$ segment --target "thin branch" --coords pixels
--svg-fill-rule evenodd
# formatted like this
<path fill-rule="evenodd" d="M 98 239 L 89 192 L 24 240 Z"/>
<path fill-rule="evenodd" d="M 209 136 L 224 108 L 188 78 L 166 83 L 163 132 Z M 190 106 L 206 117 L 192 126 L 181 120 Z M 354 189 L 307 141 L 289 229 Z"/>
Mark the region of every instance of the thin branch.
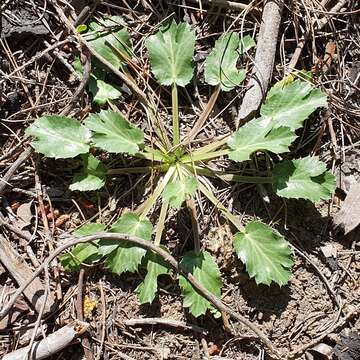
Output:
<path fill-rule="evenodd" d="M 0 178 L 0 196 L 1 196 L 5 189 L 9 184 L 9 181 L 13 175 L 14 175 L 17 170 L 30 156 L 33 150 L 29 147 L 24 150 L 16 161 L 12 164 L 8 170 L 2 178 Z"/>
<path fill-rule="evenodd" d="M 177 262 L 175 258 L 166 251 L 150 242 L 136 237 L 125 234 L 100 232 L 100 233 L 88 236 L 77 238 L 70 238 L 49 255 L 36 271 L 33 273 L 32 277 L 17 290 L 11 299 L 0 311 L 0 320 L 6 316 L 14 304 L 18 296 L 29 286 L 32 281 L 40 275 L 45 268 L 49 266 L 52 260 L 54 259 L 65 250 L 78 244 L 94 241 L 100 238 L 104 241 L 109 241 L 114 240 L 130 242 L 132 244 L 154 252 L 160 256 L 178 272 L 184 276 L 193 286 L 198 291 L 219 310 L 227 313 L 233 318 L 240 322 L 253 331 L 266 346 L 279 360 L 281 355 L 266 335 L 253 323 L 248 320 L 243 316 L 234 311 L 208 290 L 190 273 L 187 273 L 185 269 Z"/>
<path fill-rule="evenodd" d="M 44 309 L 45 313 L 49 313 L 54 303 L 53 297 L 49 297 L 45 299 L 45 288 L 40 279 L 36 278 L 34 282 L 33 272 L 32 270 L 22 257 L 12 246 L 8 240 L 0 235 L 0 260 L 11 276 L 18 284 L 20 288 L 26 284 L 24 295 L 33 306 L 37 312 L 41 311 L 42 306 L 45 300 L 45 308 Z"/>
<path fill-rule="evenodd" d="M 182 321 L 172 320 L 174 319 L 158 318 L 141 318 L 137 319 L 132 319 L 124 321 L 124 325 L 128 326 L 137 327 L 152 325 L 157 325 L 166 326 L 185 329 L 186 330 L 191 330 L 195 332 L 202 333 L 202 334 L 206 333 L 206 330 L 196 325 L 190 324 L 188 324 Z"/>
<path fill-rule="evenodd" d="M 245 10 L 249 11 L 255 9 L 252 5 L 245 4 L 233 1 L 221 0 L 188 0 L 192 3 L 199 4 L 197 5 L 201 6 L 201 4 L 217 6 L 228 9 L 237 10 L 241 11 Z"/>
<path fill-rule="evenodd" d="M 306 42 L 308 40 L 310 33 L 310 31 L 306 31 L 302 38 L 299 41 L 288 66 L 287 67 L 286 74 L 288 74 L 292 72 L 295 68 L 299 59 Z M 330 17 L 328 16 L 324 16 L 324 17 L 319 20 L 316 24 L 314 19 L 313 23 L 314 27 L 318 30 L 320 30 L 330 21 Z M 341 0 L 335 4 L 333 8 L 331 8 L 330 13 L 336 13 L 340 11 L 346 4 L 348 0 Z"/>
<path fill-rule="evenodd" d="M 248 89 L 243 100 L 236 119 L 236 127 L 238 127 L 241 121 L 247 121 L 256 113 L 264 98 L 270 82 L 272 75 L 275 58 L 279 28 L 281 20 L 281 16 L 284 3 L 284 0 L 268 0 L 264 6 L 255 57 L 255 62 L 252 77 L 248 85 Z"/>

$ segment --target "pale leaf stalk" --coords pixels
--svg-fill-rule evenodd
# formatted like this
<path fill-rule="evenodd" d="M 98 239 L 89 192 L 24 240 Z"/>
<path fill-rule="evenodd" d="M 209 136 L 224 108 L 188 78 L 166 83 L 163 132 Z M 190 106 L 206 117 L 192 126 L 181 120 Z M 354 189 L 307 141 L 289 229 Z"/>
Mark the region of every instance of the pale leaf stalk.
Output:
<path fill-rule="evenodd" d="M 169 169 L 167 164 L 164 165 L 158 165 L 141 167 L 125 168 L 121 168 L 109 169 L 107 172 L 108 175 L 112 175 L 131 174 L 138 174 L 149 173 L 153 171 L 158 171 L 163 172 Z"/>
<path fill-rule="evenodd" d="M 155 145 L 161 152 L 165 153 L 166 151 L 166 149 L 161 142 L 156 139 L 155 137 L 148 135 L 145 132 L 144 137 L 144 138 L 148 140 L 151 145 Z M 152 146 L 145 146 L 145 150 L 152 152 L 148 149 L 151 149 L 153 152 L 154 150 Z"/>
<path fill-rule="evenodd" d="M 165 128 L 164 125 L 160 119 L 156 116 L 156 112 L 153 106 L 149 101 L 147 105 L 147 107 L 144 103 L 143 105 L 148 117 L 149 117 L 151 123 L 154 127 L 156 133 L 159 137 L 165 148 L 169 148 L 171 147 L 171 143 L 168 136 Z"/>
<path fill-rule="evenodd" d="M 212 142 L 208 144 L 193 151 L 191 155 L 197 154 L 203 154 L 215 151 L 216 150 L 221 147 L 227 143 L 230 137 L 230 135 L 228 135 L 219 140 L 211 141 Z M 190 155 L 187 155 L 183 157 L 185 158 Z"/>
<path fill-rule="evenodd" d="M 172 107 L 173 127 L 173 145 L 175 146 L 179 144 L 180 142 L 180 137 L 179 118 L 178 97 L 178 91 L 176 83 L 172 83 Z"/>
<path fill-rule="evenodd" d="M 135 210 L 135 213 L 139 215 L 141 219 L 144 219 L 155 204 L 158 198 L 159 198 L 163 191 L 165 187 L 168 183 L 172 177 L 174 173 L 176 168 L 173 166 L 168 169 L 168 170 L 162 180 L 159 181 L 154 191 L 148 199 Z"/>
<path fill-rule="evenodd" d="M 162 161 L 164 159 L 164 155 L 162 154 L 166 153 L 166 151 L 163 147 L 159 148 L 160 150 L 160 151 L 150 146 L 146 145 L 145 145 L 144 149 L 146 153 L 154 154 L 154 159 L 159 160 L 157 161 Z"/>
<path fill-rule="evenodd" d="M 167 202 L 163 202 L 162 204 L 160 213 L 158 221 L 155 232 L 156 233 L 155 238 L 154 244 L 157 246 L 159 246 L 161 242 L 162 235 L 165 227 L 165 223 L 169 205 Z"/>
<path fill-rule="evenodd" d="M 204 161 L 213 159 L 221 156 L 225 156 L 229 154 L 230 150 L 231 149 L 223 149 L 225 150 L 220 150 L 206 153 L 202 154 L 193 154 L 190 156 L 185 156 L 182 161 L 184 162 L 182 163 L 191 163 L 197 161 Z"/>
<path fill-rule="evenodd" d="M 238 218 L 230 212 L 212 192 L 212 191 L 207 189 L 205 185 L 200 181 L 199 182 L 199 190 L 213 203 L 215 207 L 217 207 L 230 222 L 240 231 L 243 229 L 243 226 Z"/>
<path fill-rule="evenodd" d="M 210 169 L 198 166 L 192 167 L 194 166 L 184 165 L 184 167 L 190 171 L 201 175 L 220 179 L 227 182 L 249 183 L 250 184 L 269 184 L 273 182 L 272 177 L 250 176 L 246 176 L 225 172 L 212 170 Z"/>
<path fill-rule="evenodd" d="M 141 159 L 145 159 L 147 160 L 161 162 L 163 161 L 163 157 L 158 154 L 153 153 L 153 152 L 151 153 L 143 151 L 144 152 L 137 152 L 134 156 Z"/>
<path fill-rule="evenodd" d="M 181 181 L 184 181 L 184 177 L 183 174 L 182 169 L 179 163 L 176 163 L 176 167 L 179 178 Z"/>

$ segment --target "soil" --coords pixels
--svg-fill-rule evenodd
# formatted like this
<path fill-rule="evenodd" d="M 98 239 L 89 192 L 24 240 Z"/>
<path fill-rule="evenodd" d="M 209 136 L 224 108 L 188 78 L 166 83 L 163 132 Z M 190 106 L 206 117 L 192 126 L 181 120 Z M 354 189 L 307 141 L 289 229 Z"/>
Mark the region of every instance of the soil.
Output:
<path fill-rule="evenodd" d="M 284 77 L 285 66 L 293 56 L 299 36 L 325 15 L 330 17 L 324 29 L 311 31 L 297 68 L 312 72 L 314 82 L 329 95 L 329 109 L 316 112 L 305 126 L 290 156 L 315 154 L 325 161 L 338 179 L 338 190 L 331 200 L 314 205 L 302 200 L 283 201 L 273 195 L 270 189 L 247 185 L 231 186 L 213 181 L 218 195 L 244 223 L 257 218 L 272 224 L 292 245 L 295 262 L 289 284 L 283 287 L 258 285 L 248 277 L 244 267 L 232 251 L 232 228 L 210 204 L 204 202 L 199 224 L 202 246 L 216 257 L 224 283 L 222 294 L 223 302 L 258 326 L 271 340 L 285 358 L 291 351 L 297 351 L 294 359 L 360 359 L 359 352 L 348 344 L 350 340 L 357 344 L 360 331 L 360 244 L 358 235 L 346 236 L 333 226 L 332 218 L 339 210 L 351 184 L 360 179 L 359 144 L 360 95 L 359 90 L 360 39 L 359 2 L 345 1 L 343 13 L 332 13 L 335 1 L 328 1 L 324 10 L 315 2 L 285 2 L 272 83 Z M 88 305 L 83 318 L 90 326 L 82 341 L 78 340 L 51 358 L 61 360 L 92 359 L 86 351 L 84 339 L 88 339 L 93 359 L 218 359 L 249 360 L 272 358 L 260 340 L 245 326 L 231 319 L 216 319 L 209 314 L 195 319 L 184 309 L 175 273 L 168 277 L 160 277 L 159 295 L 151 305 L 140 305 L 134 291 L 145 274 L 141 271 L 137 274 L 113 275 L 101 265 L 85 267 L 84 296 Z M 14 74 L 14 69 L 27 63 L 62 37 L 65 27 L 50 2 L 37 1 L 4 1 L 0 48 L 0 175 L 4 175 L 28 143 L 23 131 L 36 118 L 45 114 L 59 114 L 70 101 L 79 83 L 72 66 L 79 53 L 78 43 L 71 42 L 45 54 Z M 104 190 L 94 193 L 69 192 L 68 188 L 73 174 L 80 166 L 80 160 L 52 160 L 33 155 L 11 178 L 11 184 L 1 196 L 0 219 L 17 226 L 16 214 L 20 204 L 28 204 L 31 211 L 29 223 L 22 225 L 22 231 L 29 235 L 36 234 L 33 241 L 29 242 L 3 225 L 0 230 L 31 268 L 36 268 L 59 243 L 64 235 L 90 220 L 110 225 L 125 210 L 137 208 L 151 183 L 137 175 L 112 177 Z M 127 24 L 146 79 L 149 75 L 147 57 L 143 42 L 159 22 L 171 16 L 180 21 L 188 21 L 196 30 L 197 42 L 196 64 L 201 65 L 218 35 L 231 26 L 257 38 L 261 19 L 257 10 L 242 18 L 237 9 L 202 4 L 202 9 L 193 1 L 128 1 L 122 0 L 97 6 L 91 18 L 100 18 L 106 14 L 121 15 Z M 65 273 L 59 263 L 54 263 L 50 273 L 51 292 L 61 291 L 62 295 L 55 310 L 43 319 L 43 332 L 49 334 L 78 317 L 77 300 L 79 273 Z M 19 299 L 11 323 L 0 323 L 0 357 L 29 343 L 36 315 L 25 299 Z M 202 141 L 234 130 L 234 118 L 246 88 L 246 82 L 238 90 L 220 97 L 208 127 L 199 135 Z M 178 260 L 185 249 L 192 249 L 191 221 L 187 211 L 183 210 L 178 213 L 172 213 L 166 227 L 164 243 Z M 196 119 L 193 109 L 201 110 L 200 98 L 204 104 L 209 97 L 209 89 L 200 83 L 181 93 L 181 112 L 185 130 L 191 129 Z M 201 331 L 187 330 L 177 327 L 160 325 L 126 326 L 126 320 L 152 317 L 176 320 L 200 327 Z M 143 128 L 147 126 L 146 117 L 131 95 L 115 103 L 117 107 Z M 73 106 L 70 116 L 81 119 L 99 108 L 91 102 L 91 96 L 86 90 Z M 4 268 L 0 268 L 0 310 L 6 302 L 5 293 L 18 287 Z M 165 118 L 169 96 L 150 81 L 138 80 L 142 87 L 151 87 L 164 97 L 165 106 L 160 109 Z M 45 209 L 50 228 L 46 229 L 38 193 L 39 188 L 43 190 Z M 337 45 L 330 61 L 324 61 L 329 41 Z M 253 50 L 240 66 L 252 70 Z M 73 21 L 80 12 L 77 1 L 76 11 L 67 6 L 66 12 Z M 98 154 L 105 161 L 124 161 L 106 154 Z M 331 356 L 316 348 L 320 344 L 331 348 Z"/>
<path fill-rule="evenodd" d="M 1 25 L 0 38 L 20 39 L 30 35 L 40 36 L 49 34 L 48 22 L 50 18 L 49 14 L 46 12 L 39 16 L 39 9 L 36 5 L 32 5 L 25 1 L 15 1 L 9 7 L 1 17 Z"/>

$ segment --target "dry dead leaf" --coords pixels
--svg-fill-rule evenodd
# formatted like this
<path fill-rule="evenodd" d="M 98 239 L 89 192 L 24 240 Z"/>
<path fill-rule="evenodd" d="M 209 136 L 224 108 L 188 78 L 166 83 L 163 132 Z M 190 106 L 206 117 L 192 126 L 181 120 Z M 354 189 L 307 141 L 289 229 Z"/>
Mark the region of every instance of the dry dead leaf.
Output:
<path fill-rule="evenodd" d="M 26 203 L 20 205 L 17 209 L 17 219 L 14 224 L 21 229 L 25 227 L 30 225 L 33 215 L 31 210 L 32 202 L 33 201 Z"/>
<path fill-rule="evenodd" d="M 213 343 L 209 343 L 208 350 L 209 355 L 211 356 L 219 353 L 220 351 L 219 347 L 215 344 Z"/>
<path fill-rule="evenodd" d="M 344 231 L 346 235 L 353 230 L 359 225 L 360 221 L 360 183 L 356 183 L 351 185 L 351 187 L 342 206 L 340 211 L 334 216 L 333 221 L 336 227 L 341 227 Z"/>
<path fill-rule="evenodd" d="M 62 214 L 64 215 L 60 215 L 56 220 L 55 225 L 56 227 L 60 227 L 64 225 L 70 218 L 70 215 L 66 214 Z"/>

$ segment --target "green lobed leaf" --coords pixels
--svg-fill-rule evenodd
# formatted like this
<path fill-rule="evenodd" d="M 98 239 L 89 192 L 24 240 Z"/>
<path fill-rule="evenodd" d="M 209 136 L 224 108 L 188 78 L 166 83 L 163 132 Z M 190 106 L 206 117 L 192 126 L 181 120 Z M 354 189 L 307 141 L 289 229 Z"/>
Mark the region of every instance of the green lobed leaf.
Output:
<path fill-rule="evenodd" d="M 126 28 L 123 27 L 121 18 L 117 16 L 112 16 L 101 23 L 91 22 L 88 28 L 94 32 L 84 35 L 92 48 L 117 68 L 123 68 L 125 64 L 124 58 L 131 58 L 133 54 L 131 48 L 130 37 Z M 105 78 L 108 71 L 104 65 L 95 59 L 92 59 L 92 69 L 89 82 L 89 90 L 93 97 L 93 101 L 101 106 L 109 101 L 117 99 L 122 95 L 120 89 L 115 85 L 108 82 Z M 76 59 L 73 66 L 81 77 L 83 74 L 83 68 L 79 59 Z"/>
<path fill-rule="evenodd" d="M 190 26 L 186 23 L 177 24 L 174 20 L 172 22 L 161 27 L 156 34 L 149 37 L 146 42 L 146 46 L 149 52 L 150 60 L 152 71 L 158 82 L 163 85 L 171 85 L 175 83 L 180 86 L 186 86 L 191 80 L 193 76 L 193 72 L 192 59 L 194 54 L 195 44 L 195 32 L 191 30 Z"/>
<path fill-rule="evenodd" d="M 251 48 L 256 46 L 256 42 L 255 41 L 250 35 L 247 35 L 242 38 L 240 38 L 240 45 L 239 50 L 238 50 L 240 54 L 242 54 L 251 49 Z"/>
<path fill-rule="evenodd" d="M 163 192 L 163 197 L 164 201 L 169 203 L 173 207 L 179 209 L 186 198 L 189 194 L 190 196 L 194 195 L 198 187 L 198 183 L 195 177 L 190 176 L 183 179 L 179 179 L 168 183 L 165 188 Z"/>
<path fill-rule="evenodd" d="M 99 246 L 100 244 L 99 252 L 103 255 L 107 255 L 106 262 L 106 266 L 115 273 L 120 274 L 127 271 L 132 272 L 137 271 L 139 265 L 146 252 L 143 248 L 133 245 L 126 241 L 100 241 Z M 151 238 L 153 228 L 149 220 L 140 218 L 136 213 L 127 213 L 122 215 L 118 221 L 114 223 L 109 232 L 121 233 L 135 236 L 149 241 Z"/>
<path fill-rule="evenodd" d="M 229 153 L 229 158 L 235 161 L 242 161 L 249 160 L 252 153 L 256 151 L 265 150 L 275 153 L 281 153 L 289 151 L 288 147 L 295 139 L 297 137 L 293 131 L 286 127 L 280 127 L 276 129 L 272 129 L 269 125 L 270 121 L 268 118 L 262 118 L 258 119 L 254 119 L 244 125 L 232 135 L 227 144 L 232 149 Z"/>
<path fill-rule="evenodd" d="M 89 23 L 89 28 L 94 31 L 94 32 L 89 35 L 88 41 L 91 47 L 114 66 L 120 68 L 124 65 L 123 61 L 117 52 L 112 48 L 118 49 L 119 52 L 124 54 L 128 57 L 132 57 L 132 53 L 130 39 L 127 29 L 121 26 L 122 21 L 120 17 L 114 16 L 107 19 L 101 24 L 94 22 Z"/>
<path fill-rule="evenodd" d="M 292 160 L 285 160 L 275 165 L 273 171 L 273 187 L 277 195 L 287 198 L 301 198 L 310 200 L 313 202 L 317 202 L 321 199 L 326 199 L 330 198 L 336 187 L 336 178 L 330 172 L 326 171 L 326 165 L 316 157 L 309 157 Z"/>
<path fill-rule="evenodd" d="M 191 273 L 205 288 L 220 299 L 222 283 L 220 272 L 217 263 L 209 253 L 204 250 L 197 254 L 192 250 L 184 255 L 180 263 L 181 267 L 187 272 Z M 190 309 L 189 310 L 191 314 L 196 317 L 205 314 L 208 309 L 214 314 L 215 317 L 221 316 L 220 315 L 217 310 L 212 306 L 210 302 L 203 297 L 191 284 L 184 276 L 180 275 L 179 278 L 179 284 L 181 288 L 183 297 L 183 306 Z"/>
<path fill-rule="evenodd" d="M 63 255 L 59 257 L 65 271 L 75 271 L 79 269 L 82 263 L 90 264 L 96 261 L 101 259 L 102 255 L 99 254 L 97 245 L 93 245 L 99 243 L 96 239 L 93 243 L 85 243 L 79 244 L 74 247 L 71 252 Z M 84 225 L 75 231 L 74 230 L 74 234 L 78 236 L 83 236 L 92 235 L 98 232 L 104 231 L 106 227 L 102 224 L 94 223 L 90 223 Z"/>
<path fill-rule="evenodd" d="M 32 125 L 25 130 L 26 134 L 34 137 L 34 138 L 31 144 L 36 151 L 48 157 L 57 158 L 72 158 L 80 154 L 88 153 L 89 149 L 89 145 L 91 134 L 89 130 L 74 119 L 62 116 L 53 115 L 49 115 L 36 119 Z"/>
<path fill-rule="evenodd" d="M 246 265 L 246 269 L 250 277 L 254 277 L 257 284 L 263 284 L 270 285 L 272 280 L 281 286 L 287 283 L 291 274 L 288 269 L 293 265 L 292 253 L 287 243 L 281 235 L 277 233 L 270 227 L 258 221 L 252 221 L 246 225 L 245 229 L 235 235 L 233 244 L 237 254 L 241 261 Z"/>
<path fill-rule="evenodd" d="M 272 119 L 272 126 L 275 128 L 284 126 L 288 127 L 292 130 L 295 130 L 301 127 L 304 120 L 319 107 L 327 107 L 327 98 L 325 94 L 308 82 L 299 79 L 289 83 L 284 83 L 284 86 L 274 86 L 267 95 L 265 103 L 261 106 L 260 113 L 263 117 L 268 117 Z"/>
<path fill-rule="evenodd" d="M 103 163 L 91 154 L 87 154 L 82 156 L 83 160 L 83 166 L 82 171 L 74 175 L 73 183 L 69 187 L 70 190 L 86 191 L 90 191 L 97 190 L 101 188 L 105 185 L 106 179 L 107 169 Z"/>
<path fill-rule="evenodd" d="M 220 84 L 222 91 L 229 91 L 240 84 L 245 78 L 246 71 L 242 69 L 240 71 L 236 66 L 239 55 L 238 51 L 240 44 L 239 35 L 233 31 L 222 35 L 215 43 L 214 48 L 205 61 L 205 70 L 204 74 L 206 83 L 215 86 Z M 245 42 L 248 42 L 247 38 Z M 250 44 L 245 44 L 245 46 Z"/>
<path fill-rule="evenodd" d="M 117 99 L 121 97 L 121 92 L 116 85 L 110 84 L 105 81 L 106 73 L 100 66 L 94 66 L 94 64 L 98 64 L 93 59 L 92 64 L 92 70 L 89 81 L 88 86 L 89 90 L 93 97 L 93 101 L 100 105 L 105 105 L 108 101 Z M 79 75 L 79 76 L 83 77 L 83 66 L 80 61 L 79 56 L 74 60 L 73 66 L 75 70 Z"/>
<path fill-rule="evenodd" d="M 99 105 L 103 105 L 107 103 L 108 101 L 117 99 L 121 97 L 121 91 L 114 85 L 108 83 L 100 79 L 97 79 L 93 76 L 91 76 L 89 82 L 89 90 L 93 96 L 93 101 Z"/>
<path fill-rule="evenodd" d="M 139 145 L 143 144 L 144 140 L 144 135 L 142 130 L 129 123 L 120 113 L 108 110 L 103 110 L 97 114 L 90 114 L 85 122 L 85 126 L 89 129 L 93 131 L 92 140 L 95 146 L 107 151 L 117 153 L 127 153 L 132 155 L 139 151 Z"/>
<path fill-rule="evenodd" d="M 135 290 L 138 296 L 139 300 L 141 304 L 152 303 L 156 295 L 158 286 L 157 285 L 157 278 L 161 275 L 169 274 L 170 270 L 169 266 L 159 255 L 152 252 L 147 252 L 145 260 L 146 260 L 146 265 L 147 273 L 143 281 Z"/>

